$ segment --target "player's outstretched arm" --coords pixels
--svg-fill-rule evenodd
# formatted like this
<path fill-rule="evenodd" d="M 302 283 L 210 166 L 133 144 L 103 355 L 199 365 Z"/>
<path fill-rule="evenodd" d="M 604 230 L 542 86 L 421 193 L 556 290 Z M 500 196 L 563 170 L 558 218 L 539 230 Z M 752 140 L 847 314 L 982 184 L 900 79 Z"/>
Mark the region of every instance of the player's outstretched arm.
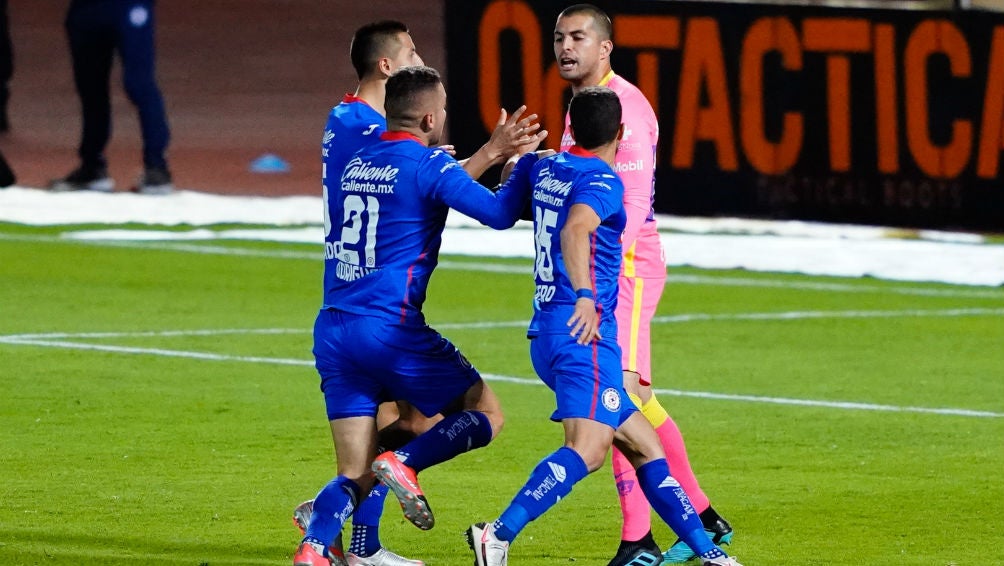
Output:
<path fill-rule="evenodd" d="M 525 153 L 520 153 L 509 158 L 504 166 L 500 175 L 500 183 L 505 183 L 511 176 L 516 164 Z M 555 155 L 556 151 L 552 149 L 545 149 L 543 150 L 537 150 L 534 152 L 538 160 Z"/>
<path fill-rule="evenodd" d="M 494 192 L 471 178 L 459 167 L 447 168 L 439 176 L 433 188 L 433 197 L 450 207 L 494 229 L 505 229 L 514 225 L 529 198 L 531 189 L 530 171 L 537 161 L 537 154 L 528 154 L 519 158 L 512 173 L 500 189 Z M 435 175 L 443 165 L 439 160 L 428 160 L 422 167 L 428 167 L 430 176 Z M 443 155 L 441 160 L 450 159 Z"/>
<path fill-rule="evenodd" d="M 478 178 L 490 167 L 498 164 L 515 155 L 522 155 L 536 149 L 547 136 L 547 130 L 540 130 L 540 124 L 536 121 L 538 117 L 535 113 L 523 117 L 527 107 L 523 105 L 515 111 L 512 115 L 508 115 L 505 109 L 501 109 L 499 118 L 489 140 L 471 157 L 460 161 L 465 170 L 474 178 Z"/>

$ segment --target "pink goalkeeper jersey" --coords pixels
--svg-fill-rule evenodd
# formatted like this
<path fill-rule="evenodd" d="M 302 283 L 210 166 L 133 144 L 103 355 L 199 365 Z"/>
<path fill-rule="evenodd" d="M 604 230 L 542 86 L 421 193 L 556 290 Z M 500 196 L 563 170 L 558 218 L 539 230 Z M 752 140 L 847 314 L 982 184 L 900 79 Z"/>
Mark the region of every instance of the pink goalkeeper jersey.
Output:
<path fill-rule="evenodd" d="M 624 261 L 621 274 L 628 277 L 657 278 L 666 278 L 666 266 L 654 216 L 654 186 L 655 156 L 659 129 L 655 113 L 645 96 L 637 87 L 611 71 L 599 84 L 614 91 L 619 97 L 622 107 L 622 120 L 625 130 L 617 152 L 614 170 L 619 174 L 625 187 L 624 198 L 627 222 L 623 236 Z M 566 112 L 565 126 L 560 149 L 564 152 L 574 144 L 569 128 L 569 118 Z"/>

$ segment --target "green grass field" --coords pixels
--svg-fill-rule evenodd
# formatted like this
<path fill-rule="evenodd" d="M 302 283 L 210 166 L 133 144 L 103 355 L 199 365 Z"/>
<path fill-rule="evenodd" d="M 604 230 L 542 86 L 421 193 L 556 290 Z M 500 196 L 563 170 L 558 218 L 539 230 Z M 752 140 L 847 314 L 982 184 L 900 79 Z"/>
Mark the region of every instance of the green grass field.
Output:
<path fill-rule="evenodd" d="M 311 358 L 310 330 L 319 300 L 321 265 L 317 246 L 239 242 L 115 245 L 64 241 L 55 231 L 5 224 L 0 233 L 0 565 L 287 565 L 299 538 L 289 519 L 293 506 L 314 494 L 334 474 L 331 442 Z M 746 565 L 1004 565 L 1004 353 L 1004 290 L 927 284 L 673 269 L 654 332 L 655 378 L 662 400 L 683 430 L 701 485 L 737 531 L 731 550 Z M 438 516 L 436 529 L 422 533 L 403 520 L 395 502 L 388 501 L 382 533 L 386 546 L 434 566 L 468 565 L 472 561 L 462 533 L 471 522 L 495 518 L 538 460 L 561 443 L 561 427 L 548 421 L 553 399 L 531 372 L 522 324 L 530 315 L 530 261 L 450 257 L 434 278 L 427 307 L 428 321 L 452 339 L 492 381 L 506 408 L 507 426 L 495 444 L 423 473 L 423 485 Z M 619 509 L 608 467 L 583 481 L 561 505 L 526 529 L 511 551 L 512 565 L 606 564 L 619 541 Z M 657 521 L 656 540 L 666 546 L 675 538 Z"/>

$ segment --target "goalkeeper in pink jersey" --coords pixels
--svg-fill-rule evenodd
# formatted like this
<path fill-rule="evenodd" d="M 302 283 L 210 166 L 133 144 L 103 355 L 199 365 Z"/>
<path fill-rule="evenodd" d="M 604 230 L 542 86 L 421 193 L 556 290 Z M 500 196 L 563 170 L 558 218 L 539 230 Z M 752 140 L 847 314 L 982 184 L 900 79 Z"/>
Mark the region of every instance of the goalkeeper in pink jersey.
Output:
<path fill-rule="evenodd" d="M 574 93 L 589 86 L 605 86 L 617 93 L 622 105 L 625 131 L 617 152 L 615 167 L 625 186 L 624 198 L 627 220 L 622 242 L 624 254 L 616 313 L 625 389 L 656 430 L 662 442 L 673 477 L 679 481 L 699 513 L 706 532 L 715 544 L 730 544 L 733 529 L 711 506 L 708 498 L 701 489 L 689 463 L 683 438 L 678 428 L 652 392 L 650 325 L 665 285 L 666 266 L 653 211 L 655 155 L 658 138 L 658 123 L 652 107 L 638 88 L 613 72 L 609 57 L 613 48 L 611 20 L 602 10 L 589 4 L 578 4 L 565 9 L 555 23 L 553 46 L 560 76 L 570 83 Z M 613 468 L 623 515 L 622 542 L 609 566 L 649 566 L 664 563 L 683 563 L 697 556 L 687 544 L 678 539 L 663 556 L 652 538 L 650 507 L 641 490 L 634 470 L 624 455 L 614 447 Z M 566 115 L 566 126 L 561 145 L 562 152 L 573 144 Z"/>

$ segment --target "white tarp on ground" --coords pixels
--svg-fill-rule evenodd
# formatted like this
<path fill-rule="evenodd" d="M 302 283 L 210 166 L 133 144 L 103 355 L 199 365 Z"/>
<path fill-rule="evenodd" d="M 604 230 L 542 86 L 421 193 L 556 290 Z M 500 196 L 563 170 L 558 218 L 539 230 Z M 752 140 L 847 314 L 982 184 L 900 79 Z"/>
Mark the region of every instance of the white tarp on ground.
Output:
<path fill-rule="evenodd" d="M 668 265 L 708 268 L 741 268 L 754 271 L 788 272 L 840 276 L 870 276 L 889 280 L 934 281 L 958 284 L 1004 286 L 1004 245 L 985 244 L 979 235 L 937 232 L 917 232 L 914 239 L 901 239 L 902 231 L 882 228 L 799 222 L 773 222 L 737 219 L 708 219 L 659 216 L 660 228 L 674 231 L 662 233 Z M 182 190 L 168 196 L 86 192 L 58 193 L 14 187 L 0 191 L 0 221 L 31 225 L 108 224 L 186 225 L 245 224 L 299 228 L 279 230 L 195 230 L 184 232 L 117 230 L 75 232 L 72 237 L 96 239 L 250 239 L 301 242 L 321 242 L 321 198 L 309 196 L 279 197 L 222 196 Z M 442 253 L 488 256 L 531 257 L 534 251 L 529 223 L 520 222 L 514 230 L 498 232 L 482 227 L 464 216 L 452 214 L 443 241 Z"/>

